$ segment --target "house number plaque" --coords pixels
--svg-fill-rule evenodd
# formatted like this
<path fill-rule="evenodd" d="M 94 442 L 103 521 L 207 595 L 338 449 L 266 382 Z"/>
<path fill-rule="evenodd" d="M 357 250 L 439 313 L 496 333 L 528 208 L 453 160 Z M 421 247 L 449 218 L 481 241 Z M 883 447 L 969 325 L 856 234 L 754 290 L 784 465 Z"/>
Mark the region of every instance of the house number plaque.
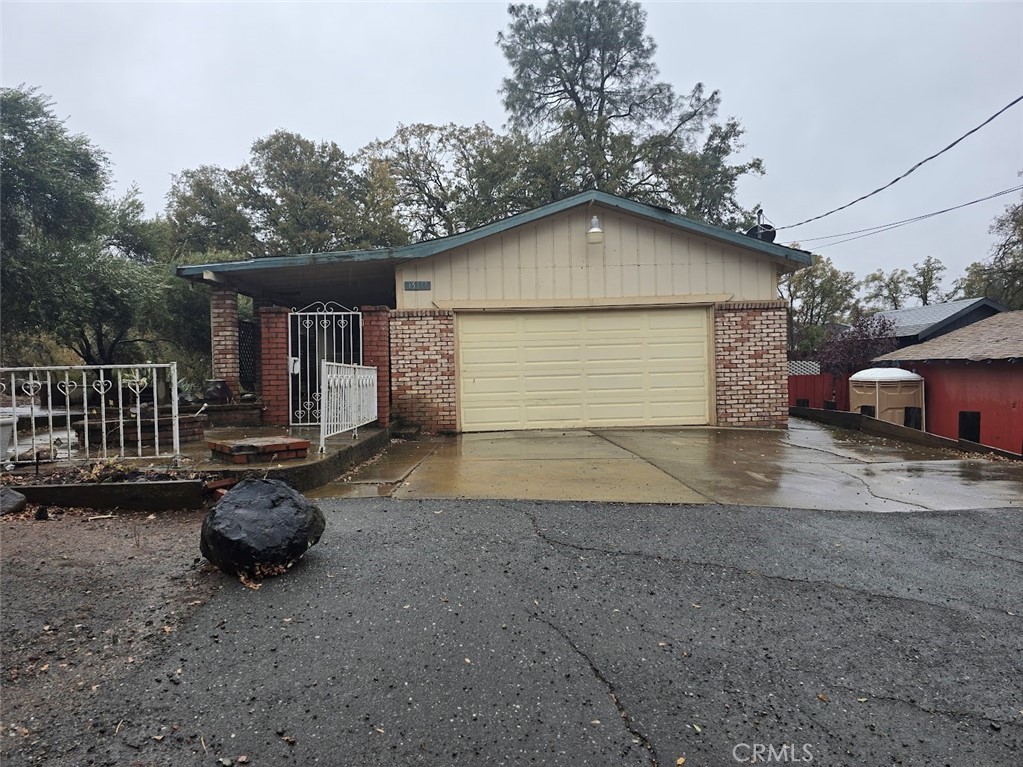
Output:
<path fill-rule="evenodd" d="M 404 290 L 409 291 L 429 291 L 432 287 L 431 281 L 404 281 Z"/>

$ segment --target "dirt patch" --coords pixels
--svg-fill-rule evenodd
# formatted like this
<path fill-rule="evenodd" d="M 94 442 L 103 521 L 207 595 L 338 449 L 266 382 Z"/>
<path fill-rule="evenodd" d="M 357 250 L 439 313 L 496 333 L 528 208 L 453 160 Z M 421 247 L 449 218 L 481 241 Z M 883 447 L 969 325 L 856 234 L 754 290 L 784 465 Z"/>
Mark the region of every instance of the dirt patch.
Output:
<path fill-rule="evenodd" d="M 14 471 L 4 472 L 0 477 L 0 484 L 16 485 L 97 484 L 127 482 L 150 482 L 180 480 L 195 480 L 210 481 L 218 478 L 220 474 L 183 470 L 160 470 L 111 462 L 99 462 L 82 466 L 53 465 L 41 466 L 38 471 L 35 466 L 21 467 Z"/>
<path fill-rule="evenodd" d="M 46 725 L 58 712 L 86 707 L 90 696 L 125 675 L 151 655 L 225 582 L 214 574 L 199 553 L 199 532 L 205 511 L 119 512 L 112 517 L 85 509 L 48 509 L 48 520 L 36 521 L 38 508 L 30 505 L 22 514 L 0 517 L 0 575 L 2 579 L 2 700 L 0 704 L 0 752 L 7 756 L 46 737 Z"/>

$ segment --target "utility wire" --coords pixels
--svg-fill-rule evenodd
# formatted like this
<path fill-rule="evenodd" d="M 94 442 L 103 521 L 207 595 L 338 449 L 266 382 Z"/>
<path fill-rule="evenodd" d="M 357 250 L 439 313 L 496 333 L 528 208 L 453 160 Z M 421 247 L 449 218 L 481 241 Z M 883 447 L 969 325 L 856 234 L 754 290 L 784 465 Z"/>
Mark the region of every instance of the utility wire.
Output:
<path fill-rule="evenodd" d="M 828 236 L 801 240 L 799 244 L 825 239 L 831 239 L 848 235 L 859 235 L 836 241 L 815 246 L 816 249 L 824 248 L 881 233 L 930 218 L 1015 192 L 1023 190 L 1023 185 L 1011 188 L 955 206 L 900 221 L 859 230 Z"/>
<path fill-rule="evenodd" d="M 985 197 L 945 209 L 898 221 L 837 234 L 810 238 L 800 238 L 799 242 L 804 243 L 837 238 L 871 231 L 884 229 L 899 225 L 906 224 L 955 210 L 964 207 L 1023 189 L 1023 185 L 994 193 Z"/>
<path fill-rule="evenodd" d="M 886 184 L 846 204 L 822 214 L 795 224 L 779 227 L 775 230 L 794 228 L 823 218 L 845 209 L 885 190 L 912 173 L 924 164 L 934 159 L 953 148 L 962 141 L 988 124 L 1016 104 L 1023 100 L 1022 94 L 980 124 L 939 151 L 917 163 L 904 173 Z"/>

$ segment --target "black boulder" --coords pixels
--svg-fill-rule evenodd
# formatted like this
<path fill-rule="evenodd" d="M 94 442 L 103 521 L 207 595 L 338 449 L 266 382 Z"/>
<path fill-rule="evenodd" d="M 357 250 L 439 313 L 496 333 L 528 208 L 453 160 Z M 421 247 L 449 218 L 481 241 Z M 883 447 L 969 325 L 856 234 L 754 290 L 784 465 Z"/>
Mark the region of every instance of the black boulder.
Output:
<path fill-rule="evenodd" d="M 292 566 L 307 550 L 319 540 L 325 528 L 325 517 L 318 507 L 285 483 L 277 480 L 247 479 L 239 483 L 219 501 L 207 515 L 202 526 L 200 544 L 201 554 L 227 574 L 260 577 L 281 573 Z"/>

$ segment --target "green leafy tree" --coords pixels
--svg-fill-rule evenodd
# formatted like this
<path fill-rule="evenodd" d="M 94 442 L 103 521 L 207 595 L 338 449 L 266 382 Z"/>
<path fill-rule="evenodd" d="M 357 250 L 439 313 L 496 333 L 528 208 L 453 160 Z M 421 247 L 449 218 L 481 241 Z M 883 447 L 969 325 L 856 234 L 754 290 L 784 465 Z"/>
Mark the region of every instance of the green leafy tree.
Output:
<path fill-rule="evenodd" d="M 565 151 L 564 160 L 573 177 L 574 191 L 595 188 L 648 202 L 676 206 L 688 216 L 732 227 L 750 222 L 751 214 L 736 203 L 736 181 L 745 174 L 764 172 L 760 159 L 738 164 L 732 162 L 743 131 L 737 120 L 714 124 L 721 98 L 717 91 L 707 93 L 702 82 L 681 96 L 671 84 L 658 80 L 653 38 L 646 34 L 646 13 L 638 3 L 624 0 L 551 0 L 544 8 L 523 4 L 509 5 L 511 20 L 507 30 L 499 34 L 498 43 L 511 68 L 511 75 L 503 81 L 502 94 L 512 127 L 526 132 L 537 141 L 559 140 Z"/>
<path fill-rule="evenodd" d="M 129 362 L 152 358 L 163 348 L 175 350 L 180 346 L 174 336 L 183 321 L 166 313 L 164 297 L 173 284 L 166 263 L 171 232 L 166 221 L 148 218 L 135 188 L 119 199 L 106 200 L 107 158 L 84 136 L 71 134 L 53 112 L 53 106 L 37 89 L 23 87 L 0 91 L 3 143 L 0 157 L 3 187 L 0 202 L 3 253 L 0 266 L 3 313 L 3 363 L 32 365 L 54 361 L 48 349 L 55 342 L 87 364 Z"/>
<path fill-rule="evenodd" d="M 972 263 L 967 267 L 966 274 L 955 283 L 955 294 L 964 298 L 986 297 L 1000 302 L 1013 310 L 1023 310 L 1023 197 L 1021 201 L 1009 206 L 995 219 L 989 230 L 997 239 L 989 259 Z"/>
<path fill-rule="evenodd" d="M 789 303 L 789 314 L 792 331 L 792 347 L 806 354 L 815 354 L 828 335 L 827 324 L 845 321 L 856 306 L 856 292 L 859 285 L 853 272 L 839 270 L 828 257 L 814 255 L 811 266 L 783 276 L 779 283 L 779 294 Z"/>
<path fill-rule="evenodd" d="M 111 364 L 145 358 L 145 349 L 133 354 L 125 347 L 149 342 L 147 331 L 151 330 L 152 308 L 159 303 L 160 283 L 156 272 L 147 266 L 114 254 L 102 248 L 98 240 L 62 254 L 56 263 L 64 278 L 54 286 L 54 292 L 45 327 L 61 344 L 75 352 L 86 365 Z"/>
<path fill-rule="evenodd" d="M 881 310 L 899 310 L 905 306 L 907 297 L 907 282 L 909 278 L 909 271 L 897 267 L 889 272 L 879 269 L 867 275 L 862 282 L 864 290 L 864 300 L 870 305 Z"/>
<path fill-rule="evenodd" d="M 213 166 L 205 165 L 194 169 L 186 170 L 175 176 L 167 198 L 167 219 L 169 223 L 174 253 L 179 257 L 191 253 L 209 253 L 217 251 L 235 258 L 252 252 L 256 245 L 252 223 L 241 207 L 240 194 L 227 170 Z"/>
<path fill-rule="evenodd" d="M 484 123 L 469 127 L 451 124 L 436 126 L 427 124 L 401 125 L 390 139 L 371 143 L 361 152 L 363 162 L 385 167 L 395 181 L 399 217 L 415 240 L 446 236 L 482 225 L 563 197 L 572 186 L 568 181 L 560 149 L 554 141 L 537 145 L 520 133 L 498 134 Z"/>
<path fill-rule="evenodd" d="M 920 301 L 922 305 L 927 305 L 944 300 L 941 290 L 942 276 L 947 269 L 939 260 L 928 255 L 921 264 L 915 263 L 906 280 L 907 295 Z"/>
<path fill-rule="evenodd" d="M 8 359 L 7 348 L 13 338 L 42 326 L 55 289 L 65 277 L 53 264 L 54 256 L 98 235 L 106 217 L 102 196 L 108 177 L 106 156 L 83 135 L 71 133 L 53 111 L 53 104 L 37 88 L 21 87 L 0 89 L 0 128 L 3 134 L 0 149 L 0 241 L 3 253 L 0 262 L 0 288 L 3 294 L 3 359 Z"/>
<path fill-rule="evenodd" d="M 177 254 L 218 251 L 227 251 L 239 257 L 261 257 L 398 245 L 407 242 L 407 235 L 393 212 L 395 187 L 378 168 L 361 169 L 335 142 L 314 142 L 295 133 L 280 130 L 253 143 L 248 162 L 233 171 L 206 165 L 177 175 L 168 198 L 167 213 Z"/>

